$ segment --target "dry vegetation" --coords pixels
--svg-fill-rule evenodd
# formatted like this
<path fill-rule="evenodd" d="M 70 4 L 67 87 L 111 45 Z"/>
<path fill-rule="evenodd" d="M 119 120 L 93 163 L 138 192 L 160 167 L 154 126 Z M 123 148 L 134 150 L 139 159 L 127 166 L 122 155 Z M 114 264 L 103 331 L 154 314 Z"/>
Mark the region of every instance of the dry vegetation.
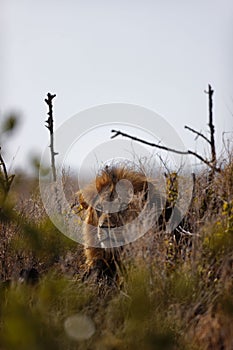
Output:
<path fill-rule="evenodd" d="M 0 230 L 0 350 L 83 349 L 97 350 L 132 349 L 162 349 L 166 350 L 179 349 L 195 350 L 204 349 L 233 350 L 233 155 L 230 150 L 221 165 L 222 171 L 218 173 L 209 181 L 209 169 L 204 170 L 196 175 L 194 198 L 182 226 L 186 231 L 177 239 L 171 234 L 153 230 L 137 241 L 126 246 L 123 255 L 125 271 L 121 273 L 119 284 L 109 286 L 102 281 L 95 283 L 90 279 L 84 280 L 85 268 L 82 246 L 69 240 L 56 229 L 46 215 L 39 194 L 37 179 L 16 178 L 5 197 L 5 174 L 1 173 Z M 40 274 L 40 281 L 34 285 L 18 282 L 21 268 L 36 268 Z M 25 182 L 28 191 L 25 195 Z"/>
<path fill-rule="evenodd" d="M 117 286 L 105 286 L 103 281 L 95 285 L 91 280 L 81 281 L 84 272 L 82 247 L 60 234 L 46 216 L 38 191 L 38 185 L 35 180 L 31 180 L 30 196 L 26 197 L 19 191 L 24 183 L 15 184 L 1 210 L 1 256 L 0 321 L 1 333 L 0 340 L 2 349 L 170 349 L 232 349 L 233 345 L 232 320 L 233 308 L 233 163 L 229 153 L 229 160 L 221 174 L 217 174 L 210 185 L 207 180 L 207 171 L 197 175 L 194 200 L 187 216 L 186 222 L 192 235 L 184 234 L 178 242 L 170 235 L 160 232 L 150 232 L 137 241 L 125 247 L 124 260 L 127 273 L 121 276 L 121 283 Z M 95 333 L 87 340 L 74 340 L 69 337 L 64 327 L 65 319 L 74 314 L 88 315 L 95 325 Z M 20 269 L 36 267 L 41 276 L 39 283 L 34 286 L 17 283 Z"/>

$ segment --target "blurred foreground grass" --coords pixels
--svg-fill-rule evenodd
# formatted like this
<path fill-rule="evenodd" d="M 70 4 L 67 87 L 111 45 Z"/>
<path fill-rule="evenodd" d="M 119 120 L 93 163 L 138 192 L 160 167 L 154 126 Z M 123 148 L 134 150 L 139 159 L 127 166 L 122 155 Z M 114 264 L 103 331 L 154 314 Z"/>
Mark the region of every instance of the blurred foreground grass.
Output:
<path fill-rule="evenodd" d="M 20 255 L 24 254 L 25 264 L 33 264 L 41 271 L 41 278 L 38 284 L 34 286 L 19 283 L 13 279 L 10 284 L 2 283 L 0 289 L 0 348 L 5 350 L 50 349 L 143 349 L 232 349 L 233 289 L 232 269 L 233 259 L 233 236 L 232 213 L 225 213 L 223 209 L 213 220 L 203 225 L 199 231 L 200 235 L 194 251 L 187 258 L 178 260 L 172 265 L 166 260 L 166 256 L 158 255 L 143 258 L 139 253 L 137 247 L 132 247 L 131 255 L 125 260 L 127 276 L 122 276 L 123 283 L 118 287 L 101 286 L 82 280 L 82 260 L 77 254 L 77 250 L 81 255 L 81 248 L 67 242 L 60 234 L 55 239 L 61 243 L 54 245 L 55 236 L 48 234 L 52 231 L 50 222 L 42 225 L 45 242 L 45 250 L 42 254 L 43 241 L 39 243 L 39 252 L 36 256 L 32 253 L 38 244 L 37 240 L 27 241 L 20 231 L 16 240 L 13 234 L 10 254 L 16 264 L 20 265 L 21 260 L 15 261 Z M 62 256 L 66 256 L 68 250 L 70 252 L 68 266 Z M 18 244 L 21 236 L 24 245 Z M 38 233 L 36 224 L 34 230 Z"/>

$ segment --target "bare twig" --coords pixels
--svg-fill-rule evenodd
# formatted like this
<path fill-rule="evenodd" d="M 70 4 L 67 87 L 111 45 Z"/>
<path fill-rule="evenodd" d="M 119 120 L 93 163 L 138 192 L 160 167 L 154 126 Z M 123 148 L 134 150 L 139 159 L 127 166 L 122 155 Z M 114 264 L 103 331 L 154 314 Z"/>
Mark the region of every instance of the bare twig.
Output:
<path fill-rule="evenodd" d="M 184 128 L 187 129 L 192 132 L 196 134 L 201 137 L 210 144 L 211 144 L 211 141 L 203 134 L 190 127 L 186 125 L 185 124 Z"/>
<path fill-rule="evenodd" d="M 49 112 L 47 113 L 49 116 L 47 120 L 46 121 L 47 125 L 44 125 L 49 129 L 50 135 L 50 147 L 49 145 L 51 152 L 51 164 L 53 177 L 53 181 L 56 182 L 56 174 L 55 157 L 58 153 L 54 151 L 54 130 L 53 126 L 54 122 L 53 117 L 53 106 L 52 101 L 56 96 L 55 94 L 53 95 L 49 93 L 47 95 L 47 99 L 45 99 L 45 101 L 49 108 Z"/>
<path fill-rule="evenodd" d="M 157 144 L 149 142 L 134 136 L 132 136 L 126 133 L 122 132 L 118 130 L 111 130 L 112 133 L 115 133 L 115 135 L 112 135 L 111 138 L 112 139 L 120 135 L 124 137 L 130 138 L 132 140 L 137 141 L 150 146 L 167 151 L 168 151 L 179 154 L 187 155 L 189 153 L 186 151 L 181 151 L 170 148 Z"/>

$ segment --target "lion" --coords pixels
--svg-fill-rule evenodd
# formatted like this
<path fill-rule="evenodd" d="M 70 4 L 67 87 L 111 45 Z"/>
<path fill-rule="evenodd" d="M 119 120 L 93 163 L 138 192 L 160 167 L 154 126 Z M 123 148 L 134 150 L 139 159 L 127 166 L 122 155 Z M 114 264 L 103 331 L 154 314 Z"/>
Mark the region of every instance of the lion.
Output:
<path fill-rule="evenodd" d="M 124 166 L 105 166 L 96 177 L 94 181 L 81 190 L 76 195 L 76 201 L 81 209 L 81 217 L 84 222 L 84 235 L 85 249 L 84 249 L 88 275 L 95 271 L 97 278 L 106 277 L 113 280 L 118 274 L 118 269 L 122 270 L 123 266 L 121 262 L 121 253 L 124 245 L 135 240 L 140 237 L 150 229 L 157 223 L 159 229 L 164 229 L 164 221 L 169 219 L 171 211 L 167 201 L 156 188 L 155 184 L 152 180 L 147 178 L 143 172 Z"/>

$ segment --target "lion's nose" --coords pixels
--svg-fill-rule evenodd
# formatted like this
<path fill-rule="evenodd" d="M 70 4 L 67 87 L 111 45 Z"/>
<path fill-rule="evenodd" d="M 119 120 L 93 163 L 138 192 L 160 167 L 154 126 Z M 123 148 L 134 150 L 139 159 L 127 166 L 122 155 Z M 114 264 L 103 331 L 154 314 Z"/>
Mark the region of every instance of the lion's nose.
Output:
<path fill-rule="evenodd" d="M 104 224 L 99 225 L 99 228 L 103 230 L 107 230 L 107 231 L 111 230 L 111 229 L 116 227 L 116 225 L 103 223 Z"/>

